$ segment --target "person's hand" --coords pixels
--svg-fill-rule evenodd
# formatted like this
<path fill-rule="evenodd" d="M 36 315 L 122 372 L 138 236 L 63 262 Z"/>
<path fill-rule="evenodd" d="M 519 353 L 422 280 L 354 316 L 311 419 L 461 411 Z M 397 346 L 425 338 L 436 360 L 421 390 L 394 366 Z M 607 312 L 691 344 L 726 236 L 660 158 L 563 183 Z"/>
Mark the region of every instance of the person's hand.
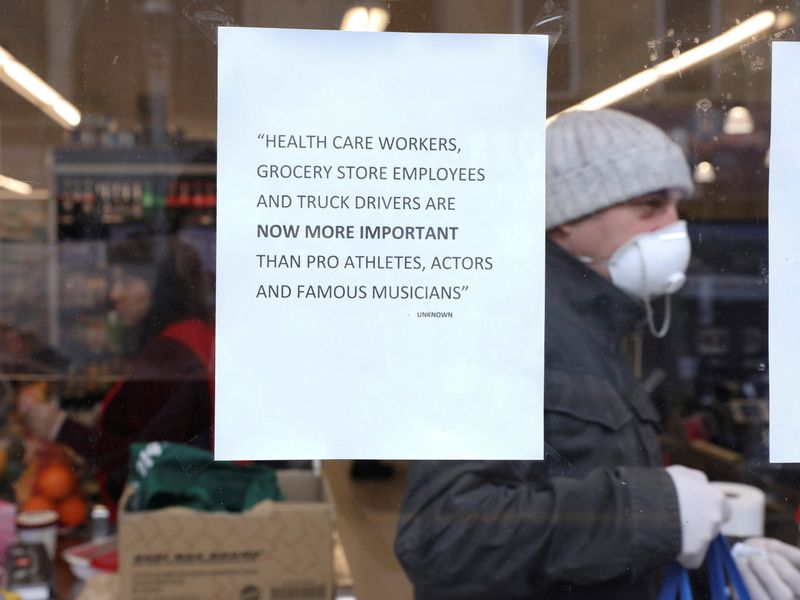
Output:
<path fill-rule="evenodd" d="M 733 556 L 753 600 L 791 600 L 800 598 L 800 549 L 775 539 L 767 538 L 750 538 L 741 543 L 735 544 L 732 551 Z"/>
<path fill-rule="evenodd" d="M 20 418 L 34 436 L 43 439 L 54 440 L 66 416 L 53 402 L 39 402 L 31 401 L 21 394 L 18 405 Z"/>
<path fill-rule="evenodd" d="M 688 569 L 697 569 L 703 562 L 709 545 L 717 536 L 722 525 L 730 516 L 730 506 L 723 493 L 710 484 L 705 474 L 697 470 L 678 465 L 674 465 L 666 468 L 667 473 L 672 479 L 678 497 L 682 537 L 681 550 L 676 560 Z"/>

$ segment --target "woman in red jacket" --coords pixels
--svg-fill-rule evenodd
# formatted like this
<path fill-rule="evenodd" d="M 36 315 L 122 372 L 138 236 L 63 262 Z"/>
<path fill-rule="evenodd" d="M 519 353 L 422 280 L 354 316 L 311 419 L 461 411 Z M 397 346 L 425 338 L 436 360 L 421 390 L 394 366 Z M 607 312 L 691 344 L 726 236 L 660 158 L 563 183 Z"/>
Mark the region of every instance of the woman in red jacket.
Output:
<path fill-rule="evenodd" d="M 132 352 L 124 378 L 117 382 L 105 396 L 95 426 L 88 427 L 71 418 L 52 403 L 21 402 L 20 409 L 23 419 L 34 434 L 70 446 L 100 470 L 111 500 L 117 500 L 121 493 L 126 479 L 129 445 L 136 441 L 172 441 L 210 449 L 212 441 L 213 401 L 213 332 L 206 279 L 200 258 L 192 248 L 174 239 L 152 238 L 136 238 L 117 243 L 109 252 L 111 271 L 110 299 L 123 328 L 124 345 Z"/>

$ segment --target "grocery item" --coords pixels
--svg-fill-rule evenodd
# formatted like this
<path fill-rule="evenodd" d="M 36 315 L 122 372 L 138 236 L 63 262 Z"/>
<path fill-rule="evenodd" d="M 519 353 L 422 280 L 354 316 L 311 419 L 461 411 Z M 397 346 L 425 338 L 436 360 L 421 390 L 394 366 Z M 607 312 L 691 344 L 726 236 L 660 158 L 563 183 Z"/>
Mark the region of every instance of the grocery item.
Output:
<path fill-rule="evenodd" d="M 54 502 L 45 496 L 38 494 L 33 494 L 22 506 L 22 510 L 26 511 L 45 510 L 54 510 L 55 506 Z"/>
<path fill-rule="evenodd" d="M 81 524 L 86 520 L 87 512 L 87 504 L 80 495 L 74 494 L 65 498 L 58 504 L 57 509 L 60 524 L 65 527 L 75 527 Z"/>
<path fill-rule="evenodd" d="M 213 455 L 208 451 L 180 444 L 152 442 L 131 444 L 129 476 L 133 491 L 126 507 L 130 511 L 151 510 L 173 506 L 182 506 L 207 511 L 241 512 L 266 499 L 283 500 L 273 468 L 262 464 L 243 464 L 224 461 L 215 461 Z"/>
<path fill-rule="evenodd" d="M 45 497 L 55 502 L 59 502 L 71 494 L 75 488 L 76 484 L 76 479 L 71 469 L 68 465 L 57 462 L 43 468 L 40 472 L 37 479 L 37 490 Z"/>
<path fill-rule="evenodd" d="M 50 510 L 37 510 L 33 511 L 23 511 L 18 514 L 16 518 L 17 530 L 17 536 L 20 542 L 31 544 L 42 544 L 51 558 L 54 556 L 56 547 L 58 528 L 58 515 L 56 511 Z"/>

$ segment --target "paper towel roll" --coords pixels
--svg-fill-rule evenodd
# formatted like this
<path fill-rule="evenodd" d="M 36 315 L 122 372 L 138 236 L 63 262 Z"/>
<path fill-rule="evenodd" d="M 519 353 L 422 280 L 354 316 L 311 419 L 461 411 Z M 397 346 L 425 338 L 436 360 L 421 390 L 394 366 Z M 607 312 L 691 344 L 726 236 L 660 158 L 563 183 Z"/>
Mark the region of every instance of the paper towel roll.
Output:
<path fill-rule="evenodd" d="M 731 482 L 711 482 L 712 485 L 724 493 L 731 506 L 731 518 L 722 525 L 721 531 L 724 535 L 738 537 L 759 537 L 764 535 L 764 525 L 766 498 L 763 491 L 753 486 Z"/>

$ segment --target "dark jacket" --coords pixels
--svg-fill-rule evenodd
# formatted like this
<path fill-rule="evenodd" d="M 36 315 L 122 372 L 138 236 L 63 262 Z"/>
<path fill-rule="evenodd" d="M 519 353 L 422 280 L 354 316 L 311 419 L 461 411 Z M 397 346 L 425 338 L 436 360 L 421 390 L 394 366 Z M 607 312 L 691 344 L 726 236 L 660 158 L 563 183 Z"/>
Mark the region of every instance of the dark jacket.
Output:
<path fill-rule="evenodd" d="M 661 463 L 658 441 L 658 415 L 644 389 L 637 381 L 620 351 L 621 337 L 641 322 L 642 308 L 614 286 L 548 240 L 546 266 L 545 383 L 544 405 L 546 460 L 539 462 L 424 461 L 412 464 L 394 549 L 415 586 L 417 599 L 566 598 L 647 600 L 656 597 L 663 570 L 680 551 L 681 533 L 676 492 Z"/>
<path fill-rule="evenodd" d="M 173 441 L 211 450 L 212 398 L 213 383 L 210 379 L 209 367 L 213 358 L 213 330 L 203 322 L 191 320 L 174 324 L 147 343 L 131 362 L 129 375 L 113 387 L 105 397 L 96 428 L 90 428 L 72 419 L 67 418 L 58 433 L 56 441 L 70 446 L 104 474 L 111 500 L 117 500 L 122 491 L 127 474 L 129 445 L 136 441 Z"/>

